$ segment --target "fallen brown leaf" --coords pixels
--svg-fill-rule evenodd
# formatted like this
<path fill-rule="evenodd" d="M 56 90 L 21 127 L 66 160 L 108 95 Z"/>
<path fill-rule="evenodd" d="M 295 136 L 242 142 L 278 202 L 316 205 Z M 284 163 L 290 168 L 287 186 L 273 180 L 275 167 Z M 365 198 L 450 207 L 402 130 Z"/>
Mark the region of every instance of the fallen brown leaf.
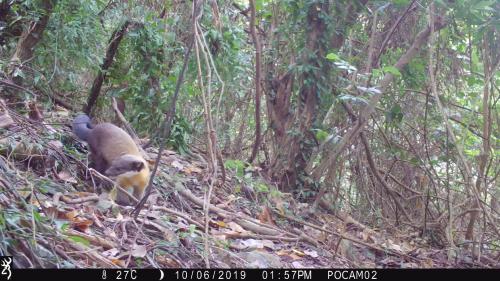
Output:
<path fill-rule="evenodd" d="M 263 223 L 268 223 L 272 225 L 276 225 L 272 217 L 272 213 L 269 208 L 270 207 L 264 206 L 258 217 L 259 220 Z"/>

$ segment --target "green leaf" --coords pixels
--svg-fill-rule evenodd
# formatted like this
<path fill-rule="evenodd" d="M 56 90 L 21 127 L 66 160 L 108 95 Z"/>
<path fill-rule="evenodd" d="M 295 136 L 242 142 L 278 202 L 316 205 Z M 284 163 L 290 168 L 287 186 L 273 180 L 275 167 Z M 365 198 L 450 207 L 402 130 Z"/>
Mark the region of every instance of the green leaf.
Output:
<path fill-rule="evenodd" d="M 15 68 L 15 69 L 12 75 L 14 77 L 20 77 L 24 79 L 26 79 L 26 77 L 23 71 L 19 68 Z"/>
<path fill-rule="evenodd" d="M 495 1 L 496 0 L 492 0 L 488 1 L 481 1 L 472 6 L 471 10 L 478 10 L 476 11 L 483 10 L 493 11 L 495 10 L 491 7 Z"/>
<path fill-rule="evenodd" d="M 35 221 L 39 222 L 43 221 L 43 218 L 38 211 L 33 211 L 33 216 L 35 220 Z"/>
<path fill-rule="evenodd" d="M 362 105 L 366 105 L 368 102 L 367 100 L 361 97 L 352 96 L 352 95 L 345 94 L 338 97 L 339 100 L 343 101 L 347 101 L 352 102 L 356 104 Z"/>
<path fill-rule="evenodd" d="M 402 112 L 402 107 L 401 109 L 400 105 L 397 104 L 393 106 L 390 111 L 386 113 L 386 117 L 388 122 L 401 123 L 402 120 L 404 115 Z"/>
<path fill-rule="evenodd" d="M 340 58 L 337 54 L 333 53 L 328 53 L 330 54 L 327 54 L 326 58 L 329 60 L 333 61 L 337 61 L 341 59 Z"/>
<path fill-rule="evenodd" d="M 64 232 L 65 231 L 68 229 L 69 229 L 70 225 L 67 221 L 59 220 L 54 220 L 54 222 L 57 228 Z"/>
<path fill-rule="evenodd" d="M 379 69 L 373 69 L 372 72 L 372 74 L 375 79 L 379 78 L 383 76 L 383 71 Z"/>
<path fill-rule="evenodd" d="M 411 163 L 415 165 L 418 165 L 420 162 L 418 158 L 414 157 L 413 157 L 408 161 Z"/>
<path fill-rule="evenodd" d="M 472 57 L 471 55 L 472 63 L 475 67 L 476 66 L 478 65 L 480 60 L 479 56 L 477 52 L 472 52 Z"/>
<path fill-rule="evenodd" d="M 395 76 L 401 76 L 401 73 L 396 67 L 392 66 L 387 66 L 382 68 L 383 71 L 391 74 Z"/>
<path fill-rule="evenodd" d="M 381 94 L 381 92 L 378 88 L 374 87 L 367 88 L 365 87 L 359 86 L 355 87 L 360 91 L 364 93 L 367 93 L 371 95 L 377 95 Z"/>
<path fill-rule="evenodd" d="M 2 231 L 5 227 L 5 222 L 6 222 L 4 217 L 3 214 L 0 214 L 0 228 Z"/>
<path fill-rule="evenodd" d="M 34 84 L 38 84 L 39 80 L 40 82 L 41 76 L 42 75 L 36 74 L 34 76 L 33 82 L 34 80 Z"/>
<path fill-rule="evenodd" d="M 82 245 L 89 246 L 90 244 L 90 242 L 86 239 L 79 236 L 75 236 L 71 235 L 67 237 L 71 238 L 69 239 L 77 243 L 84 244 Z"/>
<path fill-rule="evenodd" d="M 340 59 L 334 62 L 334 63 L 336 67 L 340 69 L 345 70 L 351 73 L 352 72 L 358 70 L 356 69 L 357 68 L 348 62 Z"/>
<path fill-rule="evenodd" d="M 262 16 L 263 18 L 267 19 L 271 19 L 273 14 L 272 13 L 271 11 L 267 11 L 263 13 Z"/>
<path fill-rule="evenodd" d="M 255 0 L 255 8 L 256 12 L 258 12 L 262 10 L 263 8 L 263 4 L 264 0 Z"/>
<path fill-rule="evenodd" d="M 327 132 L 320 129 L 317 129 L 316 135 L 316 139 L 320 142 L 322 142 L 328 137 L 328 133 Z"/>
<path fill-rule="evenodd" d="M 402 6 L 406 6 L 409 2 L 409 0 L 392 0 L 391 2 L 396 6 L 400 7 Z"/>
<path fill-rule="evenodd" d="M 262 193 L 268 193 L 269 191 L 269 190 L 268 186 L 262 183 L 258 183 L 255 187 L 256 191 Z"/>
<path fill-rule="evenodd" d="M 244 174 L 245 167 L 245 163 L 243 161 L 239 160 L 227 159 L 224 164 L 225 168 L 231 170 L 235 170 L 237 176 L 242 177 Z"/>

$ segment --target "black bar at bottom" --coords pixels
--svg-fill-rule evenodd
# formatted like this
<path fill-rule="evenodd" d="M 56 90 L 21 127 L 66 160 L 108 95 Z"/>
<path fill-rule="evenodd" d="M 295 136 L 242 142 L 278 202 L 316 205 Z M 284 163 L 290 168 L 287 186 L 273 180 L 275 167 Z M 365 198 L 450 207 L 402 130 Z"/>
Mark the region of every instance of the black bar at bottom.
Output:
<path fill-rule="evenodd" d="M 443 278 L 447 280 L 459 279 L 492 280 L 500 280 L 500 269 L 11 269 L 10 280 L 47 280 L 60 279 L 72 281 L 71 278 L 88 281 L 95 280 L 145 280 L 149 281 L 160 280 L 281 280 L 395 280 L 414 279 L 423 280 L 427 278 L 438 279 Z M 7 280 L 7 276 L 3 270 L 0 280 Z"/>

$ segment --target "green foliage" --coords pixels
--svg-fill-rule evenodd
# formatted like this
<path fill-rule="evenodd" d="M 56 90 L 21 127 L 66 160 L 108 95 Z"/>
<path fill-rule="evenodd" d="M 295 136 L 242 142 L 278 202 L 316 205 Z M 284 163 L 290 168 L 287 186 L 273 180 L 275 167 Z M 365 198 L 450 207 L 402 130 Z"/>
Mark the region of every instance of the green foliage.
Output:
<path fill-rule="evenodd" d="M 318 141 L 318 142 L 323 143 L 321 142 L 325 141 L 328 136 L 328 132 L 325 131 L 320 129 L 316 129 L 315 128 L 316 132 L 315 136 Z"/>
<path fill-rule="evenodd" d="M 399 124 L 401 123 L 404 116 L 401 106 L 399 104 L 395 104 L 388 112 L 387 111 L 385 116 L 386 118 L 386 122 L 394 124 Z"/>
<path fill-rule="evenodd" d="M 103 7 L 103 3 L 99 1 L 69 1 L 58 1 L 53 10 L 47 29 L 42 38 L 41 47 L 37 48 L 35 57 L 37 65 L 43 70 L 43 78 L 38 80 L 39 82 L 47 83 L 61 91 L 77 91 L 81 90 L 82 76 L 89 72 L 94 74 L 98 69 L 105 52 L 103 44 L 107 39 L 106 33 L 103 29 L 100 23 L 96 18 L 98 13 Z M 35 83 L 37 80 L 37 76 L 35 76 Z"/>
<path fill-rule="evenodd" d="M 54 220 L 54 222 L 56 226 L 59 230 L 63 231 L 63 232 L 68 230 L 69 229 L 71 225 L 66 221 L 58 220 Z"/>
<path fill-rule="evenodd" d="M 393 66 L 386 66 L 382 68 L 383 71 L 391 74 L 395 76 L 401 76 L 401 75 L 400 71 L 395 67 Z"/>
<path fill-rule="evenodd" d="M 327 59 L 332 61 L 336 61 L 340 60 L 340 58 L 337 54 L 333 53 L 328 53 L 326 57 Z"/>
<path fill-rule="evenodd" d="M 164 47 L 168 44 L 159 31 L 163 26 L 157 22 L 153 22 L 150 24 L 139 27 L 137 27 L 129 32 L 120 44 L 116 60 L 109 72 L 108 79 L 112 85 L 116 85 L 110 94 L 121 98 L 125 100 L 126 104 L 133 104 L 133 107 L 127 108 L 126 117 L 132 117 L 132 123 L 141 132 L 151 132 L 159 126 L 164 112 L 166 112 L 170 101 L 166 93 L 173 93 L 175 87 L 176 77 L 167 77 L 167 79 L 161 79 L 163 73 L 168 73 L 172 69 L 166 69 L 165 60 L 165 56 L 176 50 Z"/>
<path fill-rule="evenodd" d="M 409 63 L 403 70 L 402 74 L 404 83 L 408 88 L 417 89 L 421 87 L 421 85 L 425 84 L 427 80 L 427 72 L 425 58 L 416 58 Z"/>
<path fill-rule="evenodd" d="M 348 94 L 343 94 L 338 97 L 339 100 L 344 101 L 353 102 L 351 103 L 365 105 L 367 104 L 367 100 L 361 97 L 355 96 Z"/>
<path fill-rule="evenodd" d="M 259 193 L 269 193 L 270 191 L 269 187 L 265 184 L 261 182 L 257 182 L 254 186 L 255 187 L 255 191 Z"/>
<path fill-rule="evenodd" d="M 192 132 L 191 126 L 189 124 L 183 117 L 175 116 L 171 129 L 170 136 L 167 143 L 169 146 L 178 151 L 182 154 L 189 152 L 188 143 L 189 139 Z"/>
<path fill-rule="evenodd" d="M 87 247 L 90 246 L 90 241 L 88 241 L 88 240 L 84 238 L 79 236 L 69 235 L 68 238 L 73 241 L 77 243 L 81 244 Z"/>
<path fill-rule="evenodd" d="M 3 211 L 1 214 L 0 212 L 0 230 L 1 230 L 5 229 L 6 223 Z"/>
<path fill-rule="evenodd" d="M 32 214 L 34 219 L 36 222 L 40 222 L 44 221 L 44 217 L 42 217 L 38 211 L 34 210 L 32 210 Z"/>
<path fill-rule="evenodd" d="M 239 177 L 243 177 L 245 172 L 246 163 L 240 160 L 234 159 L 227 159 L 224 164 L 224 166 L 226 169 L 235 171 L 236 175 Z"/>
<path fill-rule="evenodd" d="M 409 4 L 410 0 L 394 0 L 390 1 L 397 7 L 400 7 L 405 6 Z"/>

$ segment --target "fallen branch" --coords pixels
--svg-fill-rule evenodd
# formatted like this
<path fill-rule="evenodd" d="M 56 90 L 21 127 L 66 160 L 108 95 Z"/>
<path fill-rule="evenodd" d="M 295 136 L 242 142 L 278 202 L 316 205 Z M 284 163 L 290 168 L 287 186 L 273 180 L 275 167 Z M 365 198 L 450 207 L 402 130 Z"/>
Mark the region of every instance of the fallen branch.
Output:
<path fill-rule="evenodd" d="M 219 216 L 223 218 L 231 219 L 247 230 L 250 230 L 256 233 L 266 235 L 274 235 L 278 236 L 284 234 L 283 230 L 276 228 L 272 226 L 257 222 L 250 218 L 246 218 L 239 215 L 230 214 L 229 212 L 220 208 L 210 205 L 208 210 L 215 213 Z M 184 188 L 178 187 L 177 190 L 180 194 L 186 198 L 200 207 L 203 207 L 203 200 L 197 197 L 188 190 Z M 294 234 L 289 234 L 292 236 Z"/>
<path fill-rule="evenodd" d="M 69 204 L 79 204 L 91 201 L 96 201 L 96 203 L 99 199 L 98 195 L 97 194 L 93 194 L 88 196 L 79 198 L 75 198 L 73 199 L 66 195 L 64 195 L 61 193 L 56 193 L 53 197 L 53 201 L 55 202 L 59 201 L 59 199 L 63 202 Z"/>
<path fill-rule="evenodd" d="M 384 253 L 387 253 L 406 258 L 406 259 L 419 262 L 421 260 L 403 253 L 400 253 L 390 249 L 384 249 L 380 247 L 360 240 L 352 237 L 335 232 L 307 222 L 275 211 L 272 212 L 291 221 L 293 221 L 310 227 L 324 232 L 338 237 L 342 239 L 348 240 L 350 241 Z"/>
<path fill-rule="evenodd" d="M 190 223 L 195 225 L 201 229 L 204 229 L 204 227 L 202 224 L 195 220 L 190 218 L 187 214 L 182 213 L 175 210 L 170 209 L 162 206 L 153 206 L 153 210 L 161 210 L 174 215 L 180 217 L 184 219 Z"/>
<path fill-rule="evenodd" d="M 108 239 L 110 238 L 105 239 L 94 235 L 94 236 L 71 229 L 67 229 L 64 233 L 73 236 L 77 236 L 89 241 L 93 243 L 101 246 L 105 249 L 107 250 L 109 249 L 118 248 L 118 245 L 117 245 Z"/>
<path fill-rule="evenodd" d="M 68 238 L 65 238 L 66 241 L 69 242 L 70 246 L 78 251 L 78 252 L 88 256 L 88 257 L 92 263 L 96 263 L 101 265 L 100 266 L 98 264 L 97 267 L 115 268 L 118 268 L 119 266 L 115 264 L 111 261 L 100 254 L 94 249 L 90 249 L 84 246 L 83 245 L 73 241 Z M 97 264 L 92 264 L 93 266 L 97 266 L 95 265 Z M 67 252 L 66 248 L 64 252 Z"/>

